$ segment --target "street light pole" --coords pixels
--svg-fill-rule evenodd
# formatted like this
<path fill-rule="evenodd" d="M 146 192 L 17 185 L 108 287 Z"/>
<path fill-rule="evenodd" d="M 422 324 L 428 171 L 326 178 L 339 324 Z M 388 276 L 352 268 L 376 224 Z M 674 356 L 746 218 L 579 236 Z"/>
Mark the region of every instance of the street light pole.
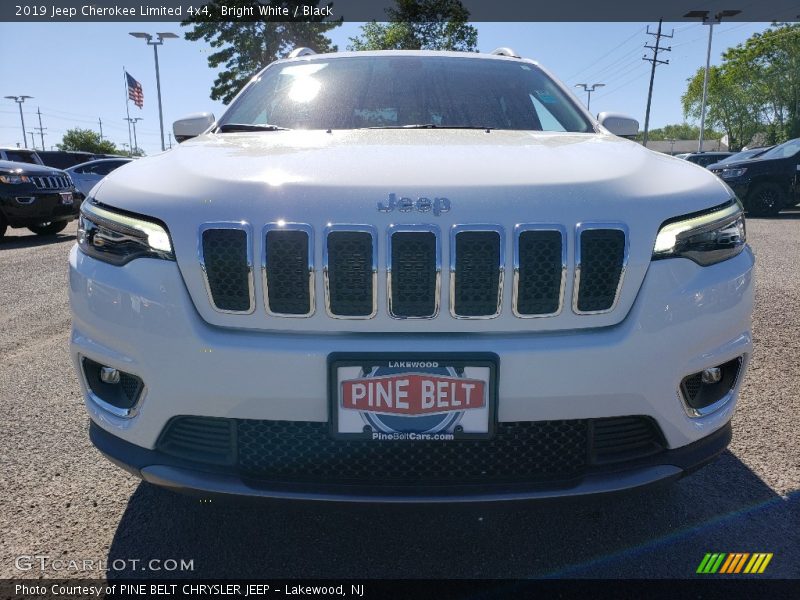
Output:
<path fill-rule="evenodd" d="M 590 111 L 591 93 L 600 87 L 604 87 L 606 85 L 603 83 L 593 83 L 590 88 L 588 84 L 583 83 L 575 84 L 575 87 L 580 87 L 587 92 L 587 111 Z"/>
<path fill-rule="evenodd" d="M 708 43 L 701 104 L 701 111 L 698 152 L 703 152 L 705 121 L 708 84 L 713 33 L 713 25 L 720 24 L 723 17 L 731 17 L 740 14 L 741 10 L 723 10 L 718 12 L 714 15 L 713 19 L 709 18 L 710 11 L 690 11 L 683 16 L 689 18 L 702 18 L 702 25 L 709 25 L 709 30 Z"/>
<path fill-rule="evenodd" d="M 5 96 L 6 99 L 12 100 L 18 103 L 23 134 L 23 143 L 27 149 L 27 134 L 25 129 L 24 118 L 22 109 L 22 105 L 26 99 L 31 99 L 34 97 L 25 95 L 19 96 Z"/>
<path fill-rule="evenodd" d="M 160 131 L 161 150 L 165 151 L 165 148 L 162 103 L 161 94 L 159 65 L 157 48 L 164 43 L 165 39 L 179 38 L 176 34 L 167 32 L 156 33 L 156 40 L 154 40 L 152 35 L 141 32 L 131 32 L 130 35 L 137 38 L 146 39 L 147 45 L 153 46 L 156 77 L 159 117 Z"/>

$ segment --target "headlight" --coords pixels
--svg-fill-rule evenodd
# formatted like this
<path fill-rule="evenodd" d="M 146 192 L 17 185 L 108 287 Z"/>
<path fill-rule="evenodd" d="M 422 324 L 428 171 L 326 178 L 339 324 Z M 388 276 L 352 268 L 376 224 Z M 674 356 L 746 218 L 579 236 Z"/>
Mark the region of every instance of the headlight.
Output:
<path fill-rule="evenodd" d="M 82 203 L 77 237 L 79 248 L 86 254 L 103 261 L 116 265 L 123 265 L 137 258 L 148 257 L 169 260 L 174 260 L 172 245 L 166 228 L 156 222 L 103 208 L 87 200 Z"/>
<path fill-rule="evenodd" d="M 712 265 L 736 256 L 743 250 L 746 243 L 746 234 L 743 210 L 738 200 L 731 203 L 700 214 L 690 215 L 666 222 L 661 228 L 657 236 L 653 253 L 653 260 L 678 257 L 687 258 L 702 266 Z"/>
<path fill-rule="evenodd" d="M 719 174 L 720 177 L 724 179 L 730 179 L 737 178 L 743 175 L 747 170 L 747 168 L 724 168 Z"/>
<path fill-rule="evenodd" d="M 27 183 L 31 180 L 28 176 L 20 175 L 14 175 L 11 174 L 7 175 L 0 175 L 0 182 L 7 184 L 20 184 Z"/>

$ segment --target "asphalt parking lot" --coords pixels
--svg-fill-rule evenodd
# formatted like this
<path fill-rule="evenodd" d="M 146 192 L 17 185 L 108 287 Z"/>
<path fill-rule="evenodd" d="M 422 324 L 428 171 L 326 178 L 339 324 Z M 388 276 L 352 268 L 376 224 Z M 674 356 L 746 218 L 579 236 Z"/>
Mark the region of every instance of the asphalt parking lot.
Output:
<path fill-rule="evenodd" d="M 764 576 L 800 578 L 800 287 L 800 210 L 772 219 L 748 220 L 749 239 L 757 256 L 757 304 L 754 319 L 756 351 L 733 422 L 734 442 L 720 460 L 675 484 L 632 493 L 579 500 L 442 506 L 399 506 L 272 502 L 245 506 L 204 503 L 144 484 L 104 460 L 90 445 L 78 384 L 68 359 L 69 318 L 66 258 L 74 240 L 75 224 L 53 239 L 40 238 L 24 230 L 10 230 L 0 253 L 0 578 L 92 576 L 92 571 L 17 569 L 18 556 L 47 556 L 51 560 L 101 560 L 126 567 L 107 576 L 284 577 L 490 578 L 555 576 L 596 577 L 691 577 L 706 552 L 774 552 L 774 557 Z M 151 559 L 193 560 L 194 570 L 170 573 L 139 570 Z"/>

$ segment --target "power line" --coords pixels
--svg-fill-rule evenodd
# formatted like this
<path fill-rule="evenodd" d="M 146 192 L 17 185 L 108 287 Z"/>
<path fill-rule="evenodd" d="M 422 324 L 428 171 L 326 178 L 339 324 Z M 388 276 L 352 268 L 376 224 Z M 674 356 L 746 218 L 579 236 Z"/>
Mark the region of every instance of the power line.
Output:
<path fill-rule="evenodd" d="M 582 74 L 592 67 L 600 62 L 615 51 L 621 48 L 641 33 L 641 28 L 638 28 L 632 35 L 621 42 L 599 57 L 593 62 L 588 65 L 573 75 L 564 79 L 570 80 Z"/>
<path fill-rule="evenodd" d="M 643 140 L 643 145 L 646 147 L 648 139 L 649 127 L 649 121 L 654 80 L 656 67 L 660 64 L 669 65 L 669 61 L 658 60 L 658 55 L 659 51 L 663 51 L 667 52 L 671 51 L 671 47 L 660 47 L 661 38 L 672 38 L 674 35 L 674 29 L 671 35 L 662 34 L 662 25 L 663 19 L 659 19 L 658 30 L 654 33 L 649 31 L 649 25 L 646 34 L 655 36 L 655 42 L 653 46 L 645 44 L 645 48 L 649 49 L 653 51 L 653 57 L 643 56 L 642 59 L 651 63 L 651 71 L 646 110 Z"/>

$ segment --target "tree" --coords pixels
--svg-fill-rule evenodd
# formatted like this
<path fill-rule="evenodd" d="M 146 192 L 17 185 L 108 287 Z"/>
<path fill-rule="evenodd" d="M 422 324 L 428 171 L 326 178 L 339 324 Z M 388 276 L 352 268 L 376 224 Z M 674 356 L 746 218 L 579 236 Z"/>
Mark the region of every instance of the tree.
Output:
<path fill-rule="evenodd" d="M 687 123 L 670 124 L 658 129 L 653 129 L 649 131 L 648 136 L 649 140 L 654 141 L 687 140 L 695 140 L 699 139 L 699 127 L 691 125 Z M 706 128 L 704 136 L 705 139 L 719 139 L 724 135 L 712 129 Z M 643 137 L 641 132 L 637 138 L 640 142 Z"/>
<path fill-rule="evenodd" d="M 369 22 L 361 27 L 361 35 L 350 39 L 349 50 L 379 50 L 383 49 L 477 51 L 477 28 L 468 24 L 469 12 L 462 4 L 460 0 L 397 0 L 396 8 L 387 9 L 388 23 Z"/>
<path fill-rule="evenodd" d="M 210 98 L 228 104 L 254 74 L 273 61 L 286 55 L 295 47 L 307 46 L 318 52 L 330 52 L 338 49 L 325 34 L 330 30 L 341 25 L 341 21 L 323 22 L 324 17 L 279 17 L 285 22 L 275 22 L 260 16 L 260 11 L 267 7 L 287 7 L 291 16 L 296 6 L 320 5 L 320 1 L 252 0 L 214 0 L 206 5 L 208 9 L 207 14 L 197 14 L 180 25 L 193 28 L 184 35 L 190 41 L 204 40 L 217 50 L 208 56 L 209 67 L 215 69 L 222 67 L 211 89 Z M 242 9 L 244 15 L 253 14 L 245 20 L 230 21 L 230 16 L 222 17 L 223 6 L 229 10 Z"/>
<path fill-rule="evenodd" d="M 727 50 L 720 65 L 711 67 L 709 74 L 706 122 L 711 126 L 722 129 L 729 135 L 729 147 L 736 149 L 757 139 L 764 143 L 777 143 L 800 136 L 800 24 L 773 24 L 770 29 L 753 35 L 745 42 Z M 684 113 L 688 118 L 699 119 L 701 106 L 704 69 L 700 69 L 689 79 L 686 92 L 682 98 Z"/>
<path fill-rule="evenodd" d="M 737 150 L 750 142 L 763 128 L 759 118 L 760 102 L 752 86 L 740 79 L 733 70 L 723 64 L 722 66 L 712 66 L 709 71 L 706 113 L 706 122 L 710 127 L 722 129 L 728 136 L 728 145 L 730 149 Z M 687 90 L 682 99 L 684 114 L 699 121 L 702 104 L 702 91 L 704 75 L 704 69 L 700 68 L 689 81 Z"/>
<path fill-rule="evenodd" d="M 119 154 L 121 153 L 114 143 L 108 140 L 101 140 L 100 135 L 94 131 L 89 129 L 73 128 L 66 131 L 67 132 L 63 135 L 62 142 L 56 146 L 63 151 L 81 151 L 99 154 Z"/>

